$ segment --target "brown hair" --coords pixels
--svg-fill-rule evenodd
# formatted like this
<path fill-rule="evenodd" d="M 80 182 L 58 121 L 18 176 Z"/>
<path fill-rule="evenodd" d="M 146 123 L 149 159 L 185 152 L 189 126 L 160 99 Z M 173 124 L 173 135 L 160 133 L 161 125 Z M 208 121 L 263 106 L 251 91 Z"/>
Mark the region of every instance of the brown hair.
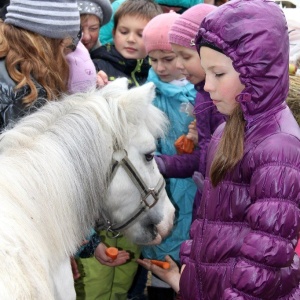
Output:
<path fill-rule="evenodd" d="M 23 103 L 29 105 L 36 100 L 38 93 L 34 80 L 44 87 L 47 93 L 47 100 L 53 100 L 62 93 L 67 91 L 67 85 L 69 74 L 69 69 L 68 64 L 63 53 L 63 49 L 61 46 L 62 39 L 51 39 L 15 26 L 0 22 L 0 58 L 5 58 L 6 66 L 9 75 L 17 84 L 15 90 L 27 85 L 30 87 L 30 93 L 23 98 Z"/>
<path fill-rule="evenodd" d="M 222 137 L 215 155 L 211 166 L 210 173 L 211 182 L 214 187 L 223 179 L 228 171 L 232 170 L 235 165 L 242 159 L 244 152 L 244 142 L 245 122 L 242 111 L 240 105 L 238 105 L 230 116 L 226 123 Z"/>
<path fill-rule="evenodd" d="M 160 5 L 159 5 L 151 0 L 125 0 L 119 7 L 116 11 L 114 15 L 114 26 L 113 30 L 115 31 L 117 27 L 119 20 L 126 15 L 128 15 L 139 18 L 149 20 L 149 21 L 156 16 L 163 13 L 162 9 L 161 9 Z"/>

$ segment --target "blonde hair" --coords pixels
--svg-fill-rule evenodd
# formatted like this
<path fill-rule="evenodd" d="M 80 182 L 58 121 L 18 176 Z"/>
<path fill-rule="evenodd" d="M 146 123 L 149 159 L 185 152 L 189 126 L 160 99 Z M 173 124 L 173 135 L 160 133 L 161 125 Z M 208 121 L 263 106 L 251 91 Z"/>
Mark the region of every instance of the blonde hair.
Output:
<path fill-rule="evenodd" d="M 210 173 L 210 177 L 213 187 L 217 186 L 224 178 L 227 172 L 233 169 L 236 164 L 242 159 L 244 152 L 244 142 L 245 122 L 242 111 L 240 105 L 238 105 L 230 116 L 226 123 L 223 134 L 211 166 Z"/>
<path fill-rule="evenodd" d="M 0 22 L 0 58 L 5 58 L 6 67 L 9 75 L 17 84 L 15 90 L 27 85 L 30 87 L 30 93 L 23 98 L 23 103 L 29 105 L 35 101 L 38 96 L 38 92 L 34 80 L 41 85 L 46 91 L 48 100 L 54 100 L 62 93 L 67 92 L 67 85 L 69 74 L 69 69 L 68 64 L 63 53 L 63 49 L 61 46 L 62 39 L 51 39 L 15 26 Z"/>

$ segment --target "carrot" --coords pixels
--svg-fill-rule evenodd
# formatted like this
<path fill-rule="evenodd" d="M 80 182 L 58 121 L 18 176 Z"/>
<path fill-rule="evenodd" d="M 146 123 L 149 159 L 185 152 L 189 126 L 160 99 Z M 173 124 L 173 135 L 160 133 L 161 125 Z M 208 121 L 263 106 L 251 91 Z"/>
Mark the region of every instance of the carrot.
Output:
<path fill-rule="evenodd" d="M 117 257 L 118 253 L 118 249 L 114 247 L 108 247 L 107 249 L 106 247 L 105 253 L 106 255 L 115 260 Z"/>
<path fill-rule="evenodd" d="M 174 145 L 178 153 L 178 154 L 191 153 L 192 153 L 194 149 L 194 145 L 193 141 L 187 138 L 186 135 L 182 135 L 175 141 Z"/>
<path fill-rule="evenodd" d="M 156 265 L 164 269 L 169 269 L 170 267 L 170 263 L 168 262 L 156 260 L 150 260 L 151 263 Z"/>

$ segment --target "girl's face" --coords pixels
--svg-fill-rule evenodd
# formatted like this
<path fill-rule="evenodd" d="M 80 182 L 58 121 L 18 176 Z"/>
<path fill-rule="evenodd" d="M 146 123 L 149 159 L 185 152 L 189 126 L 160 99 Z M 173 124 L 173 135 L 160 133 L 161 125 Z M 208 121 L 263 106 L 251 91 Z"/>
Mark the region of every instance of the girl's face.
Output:
<path fill-rule="evenodd" d="M 81 18 L 81 22 L 82 36 L 81 41 L 84 45 L 89 51 L 95 46 L 98 40 L 99 33 L 100 27 L 100 21 L 98 17 L 94 15 L 90 14 L 91 15 L 86 15 L 85 14 L 83 18 Z"/>
<path fill-rule="evenodd" d="M 235 99 L 244 89 L 245 87 L 241 82 L 239 78 L 239 73 L 235 71 L 230 58 L 223 54 L 208 47 L 203 46 L 200 49 L 201 64 L 206 74 L 204 90 L 208 92 L 213 102 L 217 107 L 218 111 L 226 115 L 230 115 L 238 103 Z"/>
<path fill-rule="evenodd" d="M 176 67 L 176 62 L 177 58 L 175 53 L 172 51 L 153 50 L 149 52 L 149 56 L 151 60 L 151 65 L 155 73 L 157 74 L 161 81 L 166 82 L 170 82 L 174 80 L 184 78 L 184 74 L 183 76 L 180 71 Z"/>
<path fill-rule="evenodd" d="M 129 59 L 144 59 L 147 55 L 142 37 L 142 33 L 149 20 L 138 17 L 133 17 L 129 15 L 125 15 L 119 19 L 116 29 L 113 33 L 114 38 L 114 42 L 116 49 L 124 58 Z"/>
<path fill-rule="evenodd" d="M 177 62 L 176 66 L 180 71 L 186 78 L 189 81 L 193 84 L 197 84 L 201 82 L 205 79 L 205 74 L 201 66 L 199 54 L 195 51 L 193 50 L 180 45 L 175 44 L 171 44 L 172 48 L 174 52 L 177 56 Z"/>

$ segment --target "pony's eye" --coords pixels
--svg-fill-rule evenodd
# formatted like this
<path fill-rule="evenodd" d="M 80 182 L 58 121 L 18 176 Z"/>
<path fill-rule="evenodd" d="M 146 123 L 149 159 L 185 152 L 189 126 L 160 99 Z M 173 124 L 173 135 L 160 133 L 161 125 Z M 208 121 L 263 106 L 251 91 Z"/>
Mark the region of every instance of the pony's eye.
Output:
<path fill-rule="evenodd" d="M 145 157 L 146 161 L 150 162 L 152 159 L 153 161 L 154 155 L 155 154 L 151 153 L 149 154 L 145 154 Z"/>

